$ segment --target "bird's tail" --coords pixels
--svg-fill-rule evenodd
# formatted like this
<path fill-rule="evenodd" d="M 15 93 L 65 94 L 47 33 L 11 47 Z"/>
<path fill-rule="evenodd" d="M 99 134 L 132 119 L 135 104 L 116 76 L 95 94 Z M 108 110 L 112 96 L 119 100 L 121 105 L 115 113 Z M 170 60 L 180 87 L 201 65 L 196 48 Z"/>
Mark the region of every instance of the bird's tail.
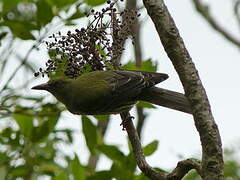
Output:
<path fill-rule="evenodd" d="M 161 106 L 176 110 L 191 114 L 192 114 L 192 111 L 189 103 L 187 99 L 184 94 L 156 87 L 151 87 L 153 88 L 148 88 L 142 91 L 142 92 L 139 97 L 139 100 L 144 101 Z"/>
<path fill-rule="evenodd" d="M 147 81 L 146 82 L 150 83 L 149 86 L 150 87 L 159 83 L 165 80 L 169 77 L 167 74 L 163 73 L 152 72 L 148 72 L 140 71 L 140 73 L 145 77 L 143 78 Z"/>

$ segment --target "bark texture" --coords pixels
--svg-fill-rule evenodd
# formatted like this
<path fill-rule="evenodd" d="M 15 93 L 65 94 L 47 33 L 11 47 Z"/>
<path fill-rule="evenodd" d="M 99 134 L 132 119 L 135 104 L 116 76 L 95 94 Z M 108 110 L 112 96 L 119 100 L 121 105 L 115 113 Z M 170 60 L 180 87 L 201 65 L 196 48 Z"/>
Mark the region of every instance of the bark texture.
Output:
<path fill-rule="evenodd" d="M 162 43 L 166 52 L 179 76 L 181 81 L 184 88 L 185 94 L 190 104 L 192 111 L 194 117 L 195 125 L 199 133 L 202 145 L 202 178 L 205 180 L 219 180 L 223 179 L 223 160 L 221 140 L 218 128 L 214 120 L 206 93 L 199 76 L 195 66 L 187 50 L 176 26 L 167 8 L 162 0 L 143 0 L 145 6 L 149 15 L 154 23 Z"/>

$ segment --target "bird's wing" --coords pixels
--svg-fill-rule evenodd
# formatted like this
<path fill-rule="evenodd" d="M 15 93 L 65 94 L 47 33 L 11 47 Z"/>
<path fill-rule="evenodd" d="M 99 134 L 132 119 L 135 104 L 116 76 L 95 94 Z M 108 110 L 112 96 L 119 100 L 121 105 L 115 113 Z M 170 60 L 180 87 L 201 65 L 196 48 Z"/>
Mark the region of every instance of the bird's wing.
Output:
<path fill-rule="evenodd" d="M 136 91 L 138 91 L 144 88 L 148 88 L 154 86 L 154 85 L 163 81 L 168 78 L 168 75 L 167 74 L 151 72 L 135 71 L 114 71 L 113 76 L 110 77 L 106 79 L 109 84 L 113 87 L 113 91 L 120 92 L 128 92 L 132 90 L 136 93 Z"/>
<path fill-rule="evenodd" d="M 124 108 L 125 109 L 130 109 L 132 106 L 138 99 L 139 94 L 141 93 L 143 89 L 154 86 L 156 84 L 164 80 L 168 77 L 166 74 L 156 73 L 147 72 L 135 71 L 113 71 L 112 75 L 105 78 L 105 81 L 110 85 L 111 89 L 111 98 L 103 109 L 103 111 L 106 110 L 113 109 L 117 111 L 121 111 L 123 109 L 122 107 L 130 107 L 128 108 Z"/>
<path fill-rule="evenodd" d="M 136 97 L 141 93 L 141 90 L 145 88 L 145 82 L 144 77 L 140 74 L 129 71 L 113 71 L 113 72 L 112 76 L 105 78 L 105 81 L 110 85 L 111 89 L 111 97 L 106 104 L 102 109 L 101 111 L 107 111 L 111 108 L 113 112 L 118 112 L 118 113 L 123 110 L 129 109 L 128 110 L 134 105 L 136 101 Z"/>
<path fill-rule="evenodd" d="M 112 93 L 117 95 L 125 93 L 130 96 L 132 96 L 132 93 L 136 94 L 140 93 L 142 89 L 146 87 L 146 82 L 143 75 L 141 73 L 137 73 L 133 71 L 114 71 L 113 76 L 109 77 L 110 78 L 105 79 L 110 85 L 112 88 Z"/>

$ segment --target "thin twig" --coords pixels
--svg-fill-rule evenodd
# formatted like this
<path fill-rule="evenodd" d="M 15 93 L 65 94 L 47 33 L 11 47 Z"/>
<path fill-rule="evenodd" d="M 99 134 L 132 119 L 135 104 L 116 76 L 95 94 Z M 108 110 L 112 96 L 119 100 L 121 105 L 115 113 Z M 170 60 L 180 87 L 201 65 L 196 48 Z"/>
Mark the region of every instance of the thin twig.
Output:
<path fill-rule="evenodd" d="M 234 12 L 238 25 L 240 30 L 240 0 L 237 0 L 234 5 Z"/>
<path fill-rule="evenodd" d="M 136 107 L 137 111 L 137 115 L 138 119 L 136 130 L 137 128 L 137 132 L 138 134 L 140 139 L 141 139 L 142 131 L 145 123 L 146 117 L 145 113 L 144 112 L 144 108 L 142 107 L 138 107 L 138 106 Z"/>
<path fill-rule="evenodd" d="M 237 46 L 238 47 L 240 47 L 240 40 L 235 37 L 231 34 L 223 27 L 216 21 L 210 13 L 209 8 L 209 7 L 201 2 L 201 0 L 192 0 L 193 4 L 194 4 L 196 9 L 202 16 L 212 27 L 215 31 L 219 32 L 222 36 L 233 44 Z"/>
<path fill-rule="evenodd" d="M 6 84 L 5 84 L 0 92 L 1 92 L 6 89 L 17 73 L 26 62 L 27 62 L 28 58 L 33 50 L 37 48 L 38 46 L 42 41 L 45 37 L 45 36 L 47 33 L 46 31 L 33 45 L 28 51 L 23 59 L 23 60 L 16 68 L 6 82 Z"/>
<path fill-rule="evenodd" d="M 129 112 L 124 112 L 126 113 L 121 113 L 121 117 L 124 123 L 124 127 L 125 127 L 128 134 L 129 139 L 131 143 L 134 155 L 138 166 L 144 174 L 152 180 L 165 180 L 165 174 L 154 169 L 146 162 L 145 157 L 142 151 L 140 140 L 137 132 L 134 126 L 130 116 Z"/>
<path fill-rule="evenodd" d="M 196 159 L 185 159 L 187 160 L 179 161 L 177 165 L 177 166 L 172 172 L 167 175 L 167 179 L 170 180 L 181 180 L 190 170 L 195 169 L 198 173 L 199 174 L 201 175 L 202 174 L 201 165 L 201 161 L 200 161 Z"/>
<path fill-rule="evenodd" d="M 5 71 L 4 70 L 6 66 L 7 62 L 8 64 L 8 59 L 12 53 L 13 51 L 13 47 L 12 49 L 14 42 L 15 38 L 11 38 L 13 39 L 8 40 L 8 43 L 4 49 L 3 47 L 3 49 L 0 54 L 1 54 L 2 61 L 1 66 L 0 72 L 2 75 L 1 74 L 0 79 L 3 78 L 3 75 Z"/>

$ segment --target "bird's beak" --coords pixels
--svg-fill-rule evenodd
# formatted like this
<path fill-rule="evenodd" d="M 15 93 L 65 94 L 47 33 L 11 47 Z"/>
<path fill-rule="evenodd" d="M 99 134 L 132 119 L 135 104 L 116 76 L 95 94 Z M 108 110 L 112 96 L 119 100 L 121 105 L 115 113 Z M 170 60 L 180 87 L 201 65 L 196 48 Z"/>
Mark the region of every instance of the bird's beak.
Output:
<path fill-rule="evenodd" d="M 33 87 L 30 89 L 39 90 L 48 90 L 49 88 L 49 84 L 47 83 L 43 83 L 45 84 L 41 84 Z"/>

